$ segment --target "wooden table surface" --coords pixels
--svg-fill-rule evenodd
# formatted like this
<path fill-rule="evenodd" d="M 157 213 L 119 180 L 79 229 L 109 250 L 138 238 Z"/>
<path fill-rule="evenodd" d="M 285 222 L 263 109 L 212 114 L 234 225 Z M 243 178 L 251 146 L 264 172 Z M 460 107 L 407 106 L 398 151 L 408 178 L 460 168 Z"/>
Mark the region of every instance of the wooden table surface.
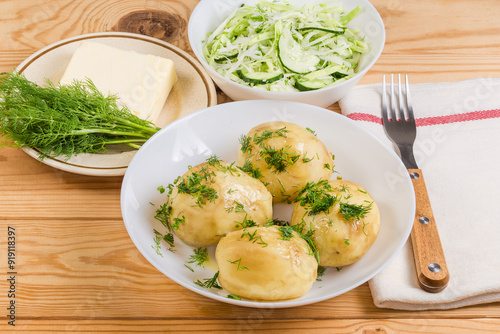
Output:
<path fill-rule="evenodd" d="M 208 299 L 178 285 L 156 270 L 136 249 L 125 229 L 120 210 L 120 190 L 122 177 L 92 177 L 63 172 L 43 164 L 16 148 L 1 148 L 0 154 L 0 330 L 4 332 L 37 333 L 65 331 L 86 333 L 115 332 L 258 332 L 275 333 L 283 331 L 301 333 L 323 332 L 342 333 L 500 333 L 500 303 L 442 311 L 410 312 L 375 308 L 367 283 L 333 299 L 311 305 L 288 309 L 254 309 L 238 307 Z M 496 0 L 471 1 L 463 0 L 372 0 L 386 24 L 387 40 L 383 55 L 359 84 L 379 82 L 383 73 L 409 73 L 413 83 L 449 81 L 500 75 L 500 2 Z M 125 31 L 146 34 L 173 44 L 192 54 L 187 37 L 187 24 L 189 16 L 198 0 L 1 0 L 0 5 L 0 71 L 9 71 L 34 52 L 62 39 L 90 32 Z M 15 285 L 16 327 L 8 325 L 9 289 L 7 259 L 7 239 L 9 227 L 15 228 L 16 281 Z M 219 92 L 219 103 L 228 102 L 228 98 Z M 338 106 L 333 104 L 329 109 L 338 110 Z"/>

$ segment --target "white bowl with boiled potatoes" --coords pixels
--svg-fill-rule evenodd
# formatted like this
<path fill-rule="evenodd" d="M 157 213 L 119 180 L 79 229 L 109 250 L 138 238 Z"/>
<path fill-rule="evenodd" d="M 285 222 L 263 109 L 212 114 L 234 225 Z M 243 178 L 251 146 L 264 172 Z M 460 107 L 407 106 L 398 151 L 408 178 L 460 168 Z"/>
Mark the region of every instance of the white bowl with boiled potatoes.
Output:
<path fill-rule="evenodd" d="M 233 23 L 229 20 L 235 17 L 233 13 L 244 8 L 249 8 L 258 4 L 263 7 L 259 0 L 201 0 L 190 16 L 188 27 L 188 36 L 192 50 L 218 87 L 232 100 L 269 99 L 301 102 L 323 107 L 329 106 L 345 96 L 359 81 L 380 57 L 385 43 L 385 29 L 382 19 L 373 5 L 367 0 L 314 1 L 294 0 L 287 1 L 297 11 L 293 20 L 282 21 L 278 18 L 289 14 L 271 14 L 263 16 L 268 25 L 258 26 L 261 19 L 257 10 L 248 15 L 254 18 L 247 22 L 246 17 Z M 320 23 L 323 13 L 318 14 L 313 10 L 302 10 L 304 5 L 313 5 L 326 4 L 332 6 L 331 12 L 344 12 L 332 14 L 332 18 L 325 20 L 332 23 Z M 341 19 L 351 12 L 360 9 L 355 16 L 344 25 Z M 357 43 L 352 49 L 345 46 L 353 37 L 352 33 L 356 35 Z M 266 1 L 274 8 L 280 8 L 272 1 Z M 344 38 L 341 34 L 346 31 L 350 35 Z M 281 22 L 279 28 L 274 28 L 277 21 Z M 263 38 L 265 42 L 255 42 Z M 329 45 L 327 50 L 323 45 Z"/>
<path fill-rule="evenodd" d="M 126 172 L 121 189 L 121 208 L 126 229 L 137 248 L 152 265 L 176 283 L 199 294 L 223 302 L 242 306 L 268 308 L 292 307 L 314 303 L 340 295 L 364 283 L 378 273 L 399 253 L 410 233 L 415 210 L 415 199 L 411 182 L 398 156 L 358 123 L 328 110 L 307 104 L 286 101 L 254 100 L 230 102 L 201 110 L 171 123 L 157 133 L 138 150 Z M 344 227 L 333 224 L 334 216 L 319 215 L 317 229 L 332 227 L 332 235 L 317 241 L 321 259 L 319 265 L 309 242 L 288 226 L 302 222 L 305 213 L 295 209 L 302 196 L 292 189 L 281 197 L 268 195 L 279 191 L 255 174 L 242 175 L 242 147 L 251 130 L 265 123 L 283 124 L 292 131 L 291 123 L 305 130 L 308 136 L 326 147 L 325 153 L 307 153 L 291 160 L 306 164 L 315 158 L 330 169 L 327 176 L 335 189 L 346 198 L 349 191 L 354 195 L 351 200 L 358 201 L 377 218 L 359 226 L 359 233 L 340 240 L 336 235 Z M 187 197 L 176 202 L 170 197 L 178 198 L 180 185 L 195 184 L 196 179 L 188 175 L 197 174 L 213 180 L 224 179 L 233 186 L 227 187 L 224 182 L 213 183 L 219 195 L 214 197 Z M 155 217 L 164 210 L 166 204 L 174 207 L 171 211 L 171 239 L 165 238 L 169 229 Z M 344 250 L 350 257 L 335 257 L 323 250 L 330 245 Z M 194 260 L 197 250 L 206 248 L 208 260 L 199 266 Z M 266 132 L 261 132 L 258 136 L 252 136 L 254 144 L 260 142 Z M 374 236 L 362 248 L 359 240 L 367 240 L 364 235 Z M 281 130 L 267 132 L 275 140 Z M 264 226 L 271 218 L 280 223 Z M 290 145 L 303 145 L 292 143 L 290 132 L 286 136 Z M 243 225 L 251 219 L 256 225 Z M 290 174 L 301 174 L 286 168 Z M 228 217 L 231 224 L 223 226 Z M 308 221 L 304 233 L 312 224 Z M 397 174 L 399 182 L 392 182 Z M 208 229 L 212 225 L 222 229 Z M 193 194 L 184 188 L 184 194 Z M 306 150 L 316 150 L 314 145 Z M 263 183 L 255 184 L 255 178 Z M 325 268 L 320 274 L 318 267 Z"/>

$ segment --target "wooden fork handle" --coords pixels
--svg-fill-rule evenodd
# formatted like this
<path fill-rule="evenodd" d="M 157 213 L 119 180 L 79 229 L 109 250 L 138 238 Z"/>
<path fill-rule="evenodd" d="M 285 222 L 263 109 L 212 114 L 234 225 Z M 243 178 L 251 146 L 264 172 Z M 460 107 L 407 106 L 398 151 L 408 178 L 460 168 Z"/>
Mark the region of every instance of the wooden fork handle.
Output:
<path fill-rule="evenodd" d="M 434 293 L 442 291 L 448 285 L 449 279 L 449 274 L 444 254 L 429 199 L 422 172 L 420 169 L 408 169 L 414 188 L 416 199 L 416 211 L 413 228 L 411 234 L 412 245 L 418 281 L 421 288 L 426 291 Z"/>

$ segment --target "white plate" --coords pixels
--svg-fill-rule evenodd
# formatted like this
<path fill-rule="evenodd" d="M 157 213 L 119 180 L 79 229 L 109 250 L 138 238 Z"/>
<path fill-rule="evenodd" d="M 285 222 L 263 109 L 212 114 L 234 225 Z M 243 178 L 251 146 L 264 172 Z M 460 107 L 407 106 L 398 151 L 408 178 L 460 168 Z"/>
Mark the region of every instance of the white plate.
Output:
<path fill-rule="evenodd" d="M 194 113 L 172 123 L 153 136 L 135 155 L 124 177 L 121 193 L 121 209 L 127 231 L 140 252 L 160 271 L 181 285 L 203 295 L 223 302 L 245 306 L 278 308 L 296 306 L 318 302 L 338 295 L 350 290 L 367 281 L 385 267 L 401 249 L 410 234 L 415 211 L 415 199 L 412 185 L 405 168 L 394 151 L 383 144 L 363 127 L 354 121 L 326 109 L 294 102 L 254 100 L 222 104 Z M 228 162 L 235 162 L 239 145 L 239 137 L 258 124 L 276 120 L 292 122 L 315 130 L 317 135 L 331 150 L 335 156 L 335 168 L 344 179 L 359 183 L 369 191 L 379 205 L 381 216 L 381 227 L 377 240 L 361 260 L 338 271 L 334 268 L 328 268 L 321 281 L 315 282 L 311 290 L 300 298 L 278 302 L 258 302 L 246 300 L 240 301 L 226 298 L 227 292 L 213 289 L 209 290 L 195 285 L 194 281 L 212 277 L 217 269 L 215 265 L 208 268 L 195 267 L 195 272 L 189 271 L 184 265 L 193 252 L 193 248 L 176 239 L 175 252 L 167 251 L 168 245 L 163 244 L 162 257 L 153 250 L 154 228 L 164 233 L 166 229 L 154 219 L 155 210 L 165 202 L 166 196 L 159 193 L 157 186 L 172 184 L 176 177 L 185 173 L 188 165 L 197 165 L 213 154 Z M 290 207 L 282 206 L 275 213 L 275 218 L 290 220 Z M 215 245 L 209 248 L 213 260 Z"/>
<path fill-rule="evenodd" d="M 33 54 L 19 65 L 16 70 L 22 73 L 30 80 L 42 85 L 47 78 L 56 83 L 60 80 L 74 52 L 83 40 L 91 40 L 108 45 L 127 50 L 132 50 L 146 54 L 151 54 L 171 59 L 174 61 L 178 79 L 171 92 L 164 106 L 156 123 L 161 127 L 180 117 L 184 116 L 194 111 L 200 110 L 217 104 L 217 96 L 213 82 L 198 61 L 182 50 L 175 46 L 157 39 L 137 34 L 116 32 L 108 32 L 104 33 L 95 33 L 78 36 L 63 40 L 48 46 Z M 101 154 L 81 154 L 68 160 L 55 158 L 44 158 L 43 163 L 62 170 L 86 175 L 107 176 L 123 175 L 136 151 L 127 147 L 118 147 Z M 24 148 L 27 153 L 34 158 L 38 158 L 39 153 L 36 149 Z"/>

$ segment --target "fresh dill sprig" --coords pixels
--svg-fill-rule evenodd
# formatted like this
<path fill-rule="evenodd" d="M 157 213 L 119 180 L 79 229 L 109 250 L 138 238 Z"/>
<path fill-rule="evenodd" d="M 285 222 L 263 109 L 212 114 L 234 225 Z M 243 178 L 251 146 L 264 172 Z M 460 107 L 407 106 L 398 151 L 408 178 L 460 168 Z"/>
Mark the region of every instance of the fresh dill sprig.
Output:
<path fill-rule="evenodd" d="M 108 145 L 123 144 L 137 149 L 154 134 L 160 129 L 152 123 L 136 116 L 125 106 L 120 108 L 117 104 L 118 97 L 114 95 L 104 96 L 90 80 L 76 81 L 68 85 L 56 85 L 46 78 L 46 86 L 41 86 L 28 80 L 23 74 L 2 72 L 0 76 L 0 134 L 4 135 L 13 142 L 3 140 L 1 145 L 13 145 L 34 148 L 40 152 L 39 158 L 62 156 L 68 158 L 83 153 L 101 153 L 107 150 Z"/>

